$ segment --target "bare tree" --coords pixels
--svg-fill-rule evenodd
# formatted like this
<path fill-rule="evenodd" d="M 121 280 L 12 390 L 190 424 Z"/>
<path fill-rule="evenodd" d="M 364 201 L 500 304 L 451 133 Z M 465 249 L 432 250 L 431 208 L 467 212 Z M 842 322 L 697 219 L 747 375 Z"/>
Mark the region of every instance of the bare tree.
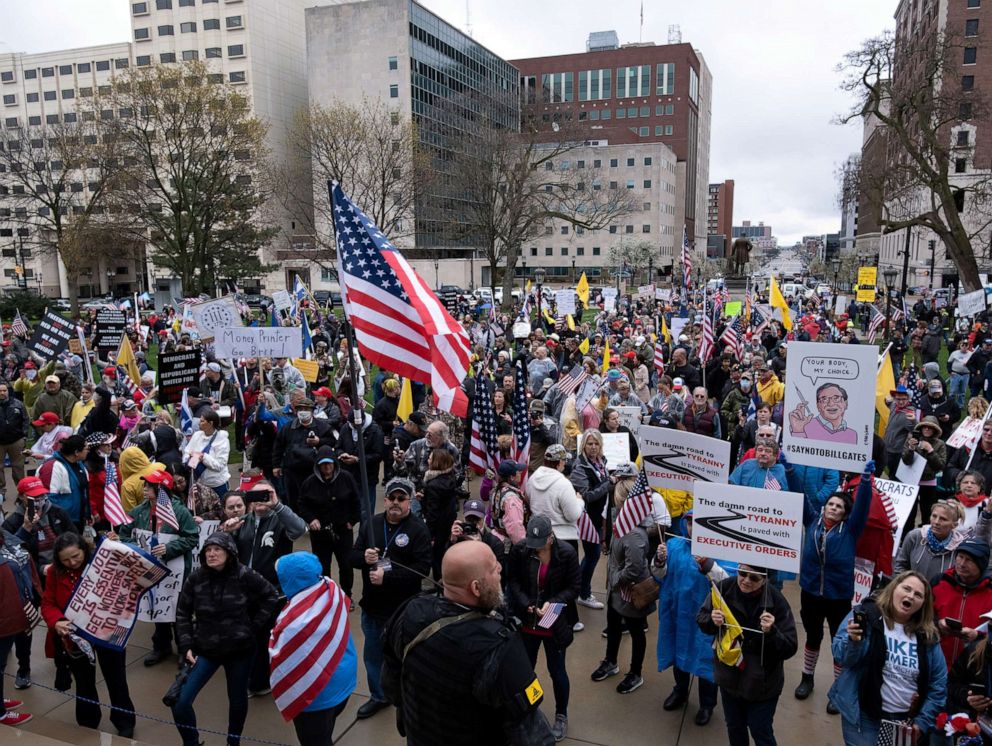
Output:
<path fill-rule="evenodd" d="M 185 293 L 212 292 L 221 280 L 257 277 L 269 269 L 260 261 L 260 250 L 277 232 L 265 223 L 261 208 L 268 195 L 261 189 L 260 169 L 268 154 L 264 145 L 266 126 L 252 115 L 248 98 L 197 61 L 179 64 L 132 69 L 115 83 L 108 105 L 120 112 L 117 137 L 126 155 L 123 167 L 127 190 L 118 204 L 121 214 L 127 216 L 126 228 L 137 238 L 149 241 L 155 263 L 180 277 Z"/>
<path fill-rule="evenodd" d="M 657 245 L 647 241 L 632 241 L 626 244 L 621 240 L 620 244 L 609 249 L 608 256 L 610 264 L 622 272 L 625 267 L 630 272 L 631 278 L 636 279 L 638 274 L 652 266 L 654 259 L 658 258 L 659 249 Z M 654 278 L 649 278 L 648 283 L 652 282 Z"/>
<path fill-rule="evenodd" d="M 78 285 L 81 272 L 93 266 L 101 256 L 119 256 L 127 240 L 114 227 L 113 216 L 108 215 L 108 207 L 115 192 L 121 187 L 119 142 L 90 106 L 83 104 L 75 111 L 67 114 L 57 123 L 0 129 L 0 215 L 28 230 L 28 244 L 40 253 L 57 255 L 64 265 L 68 282 L 68 294 L 73 314 L 78 312 Z"/>
<path fill-rule="evenodd" d="M 985 98 L 977 91 L 966 90 L 958 76 L 964 45 L 953 36 L 924 28 L 906 40 L 889 32 L 865 42 L 861 47 L 847 54 L 837 70 L 845 76 L 841 87 L 854 95 L 857 103 L 840 121 L 870 120 L 878 123 L 885 144 L 882 159 L 864 159 L 859 168 L 846 170 L 844 187 L 869 196 L 879 211 L 881 229 L 887 233 L 918 226 L 929 229 L 939 237 L 968 291 L 980 287 L 974 248 L 978 243 L 985 244 L 991 226 L 992 172 L 974 167 L 974 122 L 987 120 L 989 110 Z M 965 163 L 964 173 L 958 173 L 961 158 Z"/>

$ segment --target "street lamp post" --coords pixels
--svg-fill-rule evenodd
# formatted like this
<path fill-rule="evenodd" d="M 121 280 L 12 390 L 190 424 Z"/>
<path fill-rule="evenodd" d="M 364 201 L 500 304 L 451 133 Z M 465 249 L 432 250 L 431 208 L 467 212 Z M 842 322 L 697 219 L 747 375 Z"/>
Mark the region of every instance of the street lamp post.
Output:
<path fill-rule="evenodd" d="M 539 267 L 534 270 L 534 275 L 537 288 L 537 320 L 539 327 L 543 322 L 542 302 L 543 298 L 543 284 L 546 274 L 544 268 Z"/>
<path fill-rule="evenodd" d="M 840 260 L 835 258 L 830 261 L 831 267 L 833 272 L 834 282 L 833 284 L 835 291 L 838 287 L 838 282 L 839 272 L 841 264 Z"/>
<path fill-rule="evenodd" d="M 576 275 L 576 262 L 574 258 L 571 260 L 572 268 L 572 284 L 574 285 L 575 284 L 577 280 Z"/>
<path fill-rule="evenodd" d="M 890 313 L 892 296 L 893 292 L 892 288 L 897 274 L 896 268 L 889 266 L 882 273 L 884 277 L 886 285 L 886 343 L 888 344 L 891 338 L 892 325 Z"/>
<path fill-rule="evenodd" d="M 109 296 L 113 296 L 112 281 L 116 274 L 114 270 L 109 268 L 106 270 L 107 282 L 107 293 Z"/>

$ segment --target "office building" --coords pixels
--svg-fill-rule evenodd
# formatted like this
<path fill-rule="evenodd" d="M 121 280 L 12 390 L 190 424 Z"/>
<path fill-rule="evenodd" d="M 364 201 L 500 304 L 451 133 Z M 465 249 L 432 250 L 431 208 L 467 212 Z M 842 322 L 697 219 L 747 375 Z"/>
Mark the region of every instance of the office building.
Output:
<path fill-rule="evenodd" d="M 734 180 L 725 180 L 724 182 L 709 184 L 708 189 L 707 218 L 707 255 L 711 258 L 724 258 L 729 256 L 733 223 Z"/>

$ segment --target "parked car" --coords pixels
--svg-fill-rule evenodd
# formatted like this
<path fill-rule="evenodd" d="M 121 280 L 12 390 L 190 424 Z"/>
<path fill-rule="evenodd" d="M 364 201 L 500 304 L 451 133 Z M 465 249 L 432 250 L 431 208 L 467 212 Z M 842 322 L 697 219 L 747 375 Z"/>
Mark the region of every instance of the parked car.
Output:
<path fill-rule="evenodd" d="M 273 299 L 269 296 L 260 294 L 250 293 L 244 296 L 244 302 L 252 309 L 268 310 L 273 303 Z"/>
<path fill-rule="evenodd" d="M 316 290 L 312 292 L 312 294 L 315 301 L 322 306 L 326 305 L 331 296 L 331 292 L 328 290 Z"/>

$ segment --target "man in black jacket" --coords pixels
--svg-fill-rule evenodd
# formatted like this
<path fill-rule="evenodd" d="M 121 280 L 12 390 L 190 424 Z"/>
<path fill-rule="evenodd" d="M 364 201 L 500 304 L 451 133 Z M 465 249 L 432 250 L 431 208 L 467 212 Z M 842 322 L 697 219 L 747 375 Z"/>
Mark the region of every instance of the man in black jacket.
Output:
<path fill-rule="evenodd" d="M 411 513 L 411 503 L 415 492 L 413 482 L 397 476 L 387 484 L 385 490 L 385 511 L 372 519 L 372 539 L 371 543 L 367 524 L 363 525 L 351 555 L 352 566 L 362 567 L 363 585 L 361 625 L 364 636 L 363 658 L 371 698 L 358 709 L 358 719 L 368 718 L 389 705 L 381 684 L 381 673 L 383 662 L 383 634 L 386 623 L 403 602 L 420 592 L 422 579 L 431 569 L 431 541 L 428 529 L 421 519 Z"/>
<path fill-rule="evenodd" d="M 323 445 L 317 452 L 317 462 L 312 475 L 302 483 L 299 502 L 299 514 L 310 530 L 311 549 L 321 562 L 323 573 L 330 577 L 332 556 L 337 559 L 339 570 L 339 586 L 351 599 L 353 584 L 353 568 L 351 557 L 354 542 L 353 529 L 361 520 L 362 511 L 359 488 L 350 474 L 339 467 L 333 449 Z"/>
<path fill-rule="evenodd" d="M 384 442 L 384 435 L 380 427 L 369 414 L 363 412 L 364 466 L 367 478 L 367 501 L 369 514 L 374 514 L 376 488 L 378 484 L 380 469 L 386 454 Z M 354 412 L 352 412 L 347 423 L 342 425 L 339 431 L 337 446 L 337 455 L 341 468 L 349 473 L 361 489 L 361 471 L 362 465 L 359 459 L 357 432 L 354 422 Z"/>
<path fill-rule="evenodd" d="M 24 478 L 24 446 L 30 420 L 25 407 L 21 401 L 10 396 L 10 389 L 7 383 L 0 381 L 0 503 L 2 503 L 6 493 L 6 471 L 2 464 L 5 457 L 10 457 L 12 477 L 15 483 Z"/>
<path fill-rule="evenodd" d="M 316 461 L 317 449 L 321 446 L 333 446 L 335 442 L 333 430 L 326 420 L 313 418 L 314 402 L 308 399 L 303 399 L 295 405 L 295 418 L 281 429 L 276 437 L 272 455 L 273 475 L 283 478 L 286 501 L 291 507 L 295 507 L 302 482 L 311 474 Z"/>

